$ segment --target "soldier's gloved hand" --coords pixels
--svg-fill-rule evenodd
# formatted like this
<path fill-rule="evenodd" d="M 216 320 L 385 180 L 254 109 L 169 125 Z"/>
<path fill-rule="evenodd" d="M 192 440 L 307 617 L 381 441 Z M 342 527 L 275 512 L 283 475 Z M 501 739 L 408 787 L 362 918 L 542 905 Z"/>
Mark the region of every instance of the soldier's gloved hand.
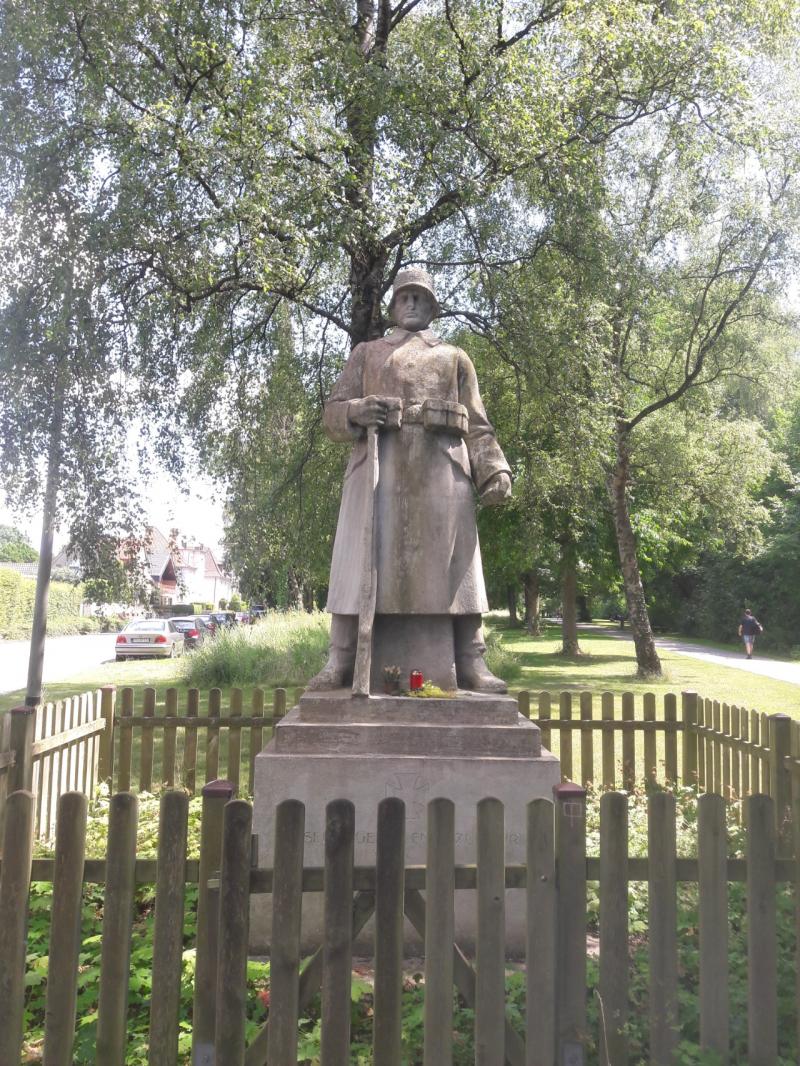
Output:
<path fill-rule="evenodd" d="M 511 480 L 509 474 L 504 471 L 500 471 L 492 476 L 485 485 L 480 495 L 480 503 L 490 506 L 499 504 L 510 498 L 511 494 Z"/>
<path fill-rule="evenodd" d="M 390 397 L 370 395 L 363 398 L 350 400 L 347 412 L 349 421 L 357 425 L 365 427 L 374 426 L 382 426 L 386 419 L 387 410 L 390 404 Z"/>

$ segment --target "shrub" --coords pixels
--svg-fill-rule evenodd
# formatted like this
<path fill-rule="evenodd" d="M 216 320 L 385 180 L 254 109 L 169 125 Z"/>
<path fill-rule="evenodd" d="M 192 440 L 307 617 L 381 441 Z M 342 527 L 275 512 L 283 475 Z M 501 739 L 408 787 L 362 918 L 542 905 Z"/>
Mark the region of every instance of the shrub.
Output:
<path fill-rule="evenodd" d="M 502 641 L 501 634 L 492 627 L 484 625 L 484 637 L 487 648 L 485 660 L 490 671 L 507 682 L 517 678 L 521 672 L 521 664 L 517 653 L 510 647 Z"/>
<path fill-rule="evenodd" d="M 225 629 L 185 658 L 185 682 L 192 687 L 205 688 L 268 683 L 272 685 L 301 685 L 321 669 L 326 660 L 329 635 L 329 616 L 319 612 L 292 611 L 288 612 L 270 612 L 254 625 Z"/>

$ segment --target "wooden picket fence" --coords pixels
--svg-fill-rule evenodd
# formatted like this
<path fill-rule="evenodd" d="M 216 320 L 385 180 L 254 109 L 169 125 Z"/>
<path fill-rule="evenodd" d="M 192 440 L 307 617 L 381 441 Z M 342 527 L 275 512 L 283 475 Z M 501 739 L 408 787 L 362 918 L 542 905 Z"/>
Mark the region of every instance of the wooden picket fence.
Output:
<path fill-rule="evenodd" d="M 19 789 L 31 789 L 36 796 L 35 837 L 47 839 L 53 832 L 59 796 L 69 791 L 80 791 L 92 796 L 103 770 L 104 747 L 109 735 L 108 721 L 112 708 L 113 688 L 85 692 L 63 700 L 32 707 L 14 707 L 0 721 L 0 831 L 2 827 L 5 796 Z"/>
<path fill-rule="evenodd" d="M 745 858 L 729 858 L 723 797 L 709 793 L 698 800 L 698 848 L 696 858 L 676 857 L 676 797 L 658 789 L 649 795 L 648 858 L 628 857 L 628 795 L 609 791 L 601 798 L 599 855 L 587 857 L 586 792 L 570 782 L 555 788 L 553 802 L 537 798 L 527 806 L 527 857 L 524 865 L 508 866 L 504 856 L 504 808 L 491 797 L 477 805 L 477 865 L 455 866 L 454 804 L 437 798 L 428 805 L 427 863 L 405 868 L 405 807 L 395 796 L 378 805 L 375 865 L 354 867 L 355 816 L 352 804 L 342 799 L 327 804 L 324 868 L 304 868 L 304 806 L 293 800 L 277 807 L 274 861 L 269 870 L 252 867 L 252 809 L 226 781 L 205 786 L 199 862 L 186 858 L 188 798 L 183 789 L 162 795 L 157 861 L 136 858 L 137 797 L 123 792 L 112 797 L 106 858 L 85 859 L 87 797 L 71 791 L 60 798 L 54 860 L 30 858 L 36 800 L 27 790 L 9 796 L 4 855 L 0 869 L 0 1063 L 18 1064 L 23 1035 L 28 885 L 31 879 L 53 881 L 44 1053 L 45 1064 L 70 1064 L 75 1033 L 82 883 L 105 882 L 96 1047 L 98 1063 L 124 1063 L 133 897 L 137 883 L 156 883 L 149 1062 L 172 1066 L 178 1063 L 179 1011 L 186 883 L 198 882 L 192 1062 L 225 1066 L 286 1066 L 297 1061 L 298 1021 L 321 988 L 322 1061 L 328 1066 L 350 1066 L 350 995 L 353 939 L 374 915 L 373 1061 L 378 1066 L 400 1066 L 404 942 L 403 919 L 408 919 L 424 940 L 424 1065 L 445 1066 L 453 1055 L 453 987 L 474 1011 L 476 1062 L 484 1066 L 581 1066 L 590 1044 L 600 1045 L 600 1061 L 626 1066 L 631 971 L 628 890 L 634 880 L 648 883 L 649 1002 L 635 1008 L 649 1012 L 649 1063 L 676 1063 L 685 1020 L 679 994 L 676 892 L 679 882 L 695 882 L 698 890 L 700 1043 L 707 1052 L 728 1057 L 732 1019 L 728 992 L 729 882 L 747 882 L 747 1062 L 767 1065 L 779 1059 L 776 887 L 797 877 L 796 862 L 782 857 L 773 799 L 761 795 L 748 797 Z M 245 1035 L 249 912 L 252 896 L 272 894 L 270 1001 L 267 1023 L 247 1046 Z M 511 1024 L 505 1000 L 505 887 L 526 893 L 526 1031 Z M 587 881 L 599 881 L 599 989 L 606 1025 L 593 1034 L 587 1019 Z M 301 959 L 300 922 L 303 891 L 324 895 L 324 940 L 313 957 Z M 455 944 L 455 896 L 467 888 L 477 893 L 477 935 L 474 961 Z"/>
<path fill-rule="evenodd" d="M 180 689 L 167 688 L 160 708 L 155 688 L 144 689 L 137 707 L 134 689 L 108 687 L 35 709 L 16 708 L 5 716 L 5 739 L 0 741 L 0 820 L 5 792 L 28 787 L 37 795 L 36 836 L 47 840 L 53 831 L 57 798 L 70 789 L 92 794 L 99 780 L 121 790 L 151 791 L 181 785 L 191 793 L 221 775 L 252 794 L 256 757 L 287 710 L 287 690 L 253 688 L 245 714 L 243 691 L 234 687 L 225 698 L 221 690 L 184 690 L 182 707 Z M 520 712 L 540 725 L 543 745 L 560 758 L 563 779 L 599 787 L 632 789 L 637 782 L 685 785 L 719 793 L 731 802 L 756 793 L 772 795 L 784 810 L 791 780 L 800 774 L 800 722 L 703 698 L 691 692 L 664 694 L 659 712 L 657 695 L 645 692 L 638 702 L 633 693 L 537 693 L 524 690 L 517 695 Z"/>

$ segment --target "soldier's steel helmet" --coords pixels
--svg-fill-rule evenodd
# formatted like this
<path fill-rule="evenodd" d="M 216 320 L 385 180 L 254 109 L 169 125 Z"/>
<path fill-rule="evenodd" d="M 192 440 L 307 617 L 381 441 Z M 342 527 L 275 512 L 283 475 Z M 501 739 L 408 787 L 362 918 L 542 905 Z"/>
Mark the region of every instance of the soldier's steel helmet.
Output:
<path fill-rule="evenodd" d="M 434 318 L 442 312 L 435 293 L 432 276 L 422 268 L 410 268 L 397 273 L 394 283 L 391 300 L 388 309 L 388 314 L 392 317 L 396 295 L 403 289 L 413 287 L 421 289 L 428 293 L 433 302 Z"/>

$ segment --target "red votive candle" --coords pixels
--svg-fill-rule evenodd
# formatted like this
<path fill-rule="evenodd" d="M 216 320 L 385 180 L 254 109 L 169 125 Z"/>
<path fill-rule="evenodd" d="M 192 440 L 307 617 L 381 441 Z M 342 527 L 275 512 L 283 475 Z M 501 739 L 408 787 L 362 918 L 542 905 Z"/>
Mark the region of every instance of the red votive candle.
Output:
<path fill-rule="evenodd" d="M 424 680 L 422 672 L 418 670 L 413 670 L 410 674 L 410 690 L 420 690 L 423 686 Z"/>

